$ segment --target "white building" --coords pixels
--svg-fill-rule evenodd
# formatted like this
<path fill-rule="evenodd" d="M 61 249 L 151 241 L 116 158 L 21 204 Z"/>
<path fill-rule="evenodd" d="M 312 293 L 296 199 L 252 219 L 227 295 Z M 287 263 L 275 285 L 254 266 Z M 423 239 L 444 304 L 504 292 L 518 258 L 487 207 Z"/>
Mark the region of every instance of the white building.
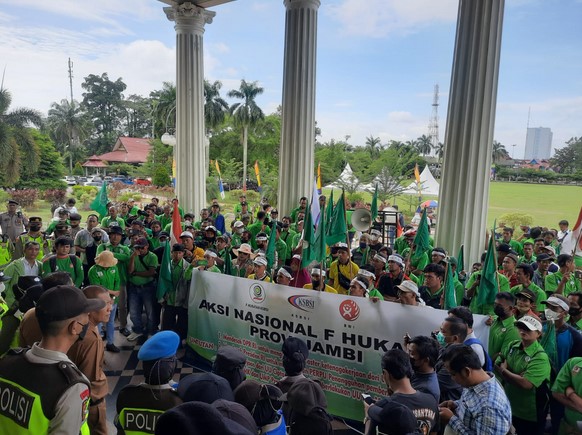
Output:
<path fill-rule="evenodd" d="M 527 132 L 524 159 L 527 160 L 538 159 L 536 160 L 545 159 L 549 159 L 551 156 L 553 134 L 550 128 L 537 127 L 539 128 L 527 128 Z"/>

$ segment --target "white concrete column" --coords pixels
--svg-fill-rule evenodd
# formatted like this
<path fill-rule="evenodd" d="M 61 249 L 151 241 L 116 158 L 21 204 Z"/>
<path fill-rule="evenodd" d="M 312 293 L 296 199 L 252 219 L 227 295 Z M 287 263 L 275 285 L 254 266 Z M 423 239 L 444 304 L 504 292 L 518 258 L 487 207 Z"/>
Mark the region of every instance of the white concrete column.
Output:
<path fill-rule="evenodd" d="M 189 2 L 180 4 L 176 2 L 170 7 L 163 8 L 169 20 L 175 22 L 176 38 L 176 145 L 174 149 L 174 156 L 176 160 L 176 193 L 185 212 L 191 211 L 197 214 L 206 206 L 206 178 L 204 100 L 203 38 L 205 24 L 211 23 L 216 13 L 200 8 Z"/>
<path fill-rule="evenodd" d="M 435 243 L 456 255 L 461 244 L 465 244 L 465 266 L 478 260 L 485 246 L 491 160 L 497 94 L 504 0 L 460 0 L 446 127 L 444 158 L 440 191 L 439 212 Z"/>
<path fill-rule="evenodd" d="M 317 15 L 321 0 L 284 0 L 286 11 L 283 84 L 282 103 L 282 127 L 280 153 L 278 203 L 280 215 L 288 214 L 297 204 L 300 197 L 305 196 L 310 197 L 313 189 L 314 165 L 315 116 L 316 53 L 317 31 Z"/>

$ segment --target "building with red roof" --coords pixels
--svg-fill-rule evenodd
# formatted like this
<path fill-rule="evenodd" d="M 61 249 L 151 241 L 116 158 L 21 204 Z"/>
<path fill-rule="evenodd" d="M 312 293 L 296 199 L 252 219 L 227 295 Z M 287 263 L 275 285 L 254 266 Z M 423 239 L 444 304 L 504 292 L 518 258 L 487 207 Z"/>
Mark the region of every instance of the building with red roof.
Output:
<path fill-rule="evenodd" d="M 148 155 L 152 147 L 150 139 L 123 137 L 119 137 L 114 146 L 112 151 L 101 155 L 97 157 L 102 161 L 104 161 L 110 164 L 119 163 L 123 163 L 136 165 L 140 165 L 146 163 Z"/>

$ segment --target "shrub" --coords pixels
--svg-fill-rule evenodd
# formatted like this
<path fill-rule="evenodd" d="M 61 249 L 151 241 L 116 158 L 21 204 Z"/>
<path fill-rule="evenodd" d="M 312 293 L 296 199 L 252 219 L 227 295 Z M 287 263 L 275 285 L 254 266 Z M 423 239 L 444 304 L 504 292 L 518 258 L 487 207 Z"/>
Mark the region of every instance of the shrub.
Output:
<path fill-rule="evenodd" d="M 80 176 L 84 176 L 85 171 L 80 162 L 78 162 L 74 165 L 73 170 L 73 174 L 71 175 Z"/>
<path fill-rule="evenodd" d="M 21 207 L 29 207 L 33 206 L 35 201 L 38 199 L 39 193 L 38 189 L 23 189 L 19 190 L 14 190 L 10 192 L 11 198 L 19 203 Z"/>
<path fill-rule="evenodd" d="M 140 193 L 134 192 L 125 192 L 118 195 L 117 200 L 119 203 L 127 202 L 130 198 L 135 200 L 137 202 L 141 202 L 142 196 Z"/>
<path fill-rule="evenodd" d="M 72 187 L 74 197 L 78 200 L 82 200 L 82 196 L 85 195 L 89 195 L 93 200 L 96 195 L 97 195 L 98 189 L 96 186 L 83 186 L 77 185 Z"/>
<path fill-rule="evenodd" d="M 0 189 L 0 203 L 4 203 L 10 198 L 10 194 L 4 190 L 2 189 Z"/>
<path fill-rule="evenodd" d="M 506 226 L 514 228 L 515 232 L 515 237 L 521 234 L 520 225 L 531 226 L 534 220 L 533 216 L 523 213 L 508 213 L 501 215 L 498 219 L 498 226 Z"/>
<path fill-rule="evenodd" d="M 52 203 L 56 203 L 63 204 L 67 195 L 66 190 L 60 189 L 46 189 L 48 190 L 43 191 L 41 197 L 43 199 L 48 202 Z"/>
<path fill-rule="evenodd" d="M 169 185 L 171 180 L 170 179 L 170 174 L 168 170 L 165 166 L 158 166 L 155 171 L 152 179 L 152 183 L 155 187 L 156 186 L 164 187 Z"/>
<path fill-rule="evenodd" d="M 258 192 L 250 190 L 247 190 L 245 194 L 247 199 L 248 204 L 259 202 L 262 195 Z M 232 190 L 228 192 L 228 196 L 229 195 L 231 199 L 235 200 L 238 202 L 239 197 L 243 192 L 244 191 L 238 189 L 236 190 Z"/>

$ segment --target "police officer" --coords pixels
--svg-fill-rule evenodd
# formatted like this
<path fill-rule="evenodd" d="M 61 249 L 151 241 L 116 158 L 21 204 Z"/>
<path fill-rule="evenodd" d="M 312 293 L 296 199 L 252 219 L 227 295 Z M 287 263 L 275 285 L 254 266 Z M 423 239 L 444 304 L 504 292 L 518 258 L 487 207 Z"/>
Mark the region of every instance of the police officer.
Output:
<path fill-rule="evenodd" d="M 17 210 L 19 203 L 13 200 L 9 200 L 7 203 L 7 212 L 0 214 L 0 227 L 2 231 L 2 234 L 6 234 L 13 243 L 18 236 L 25 231 L 25 227 L 28 226 L 28 219 L 23 215 L 21 211 Z"/>
<path fill-rule="evenodd" d="M 89 325 L 88 313 L 104 307 L 104 302 L 96 299 L 88 300 L 79 289 L 71 286 L 57 286 L 46 291 L 39 299 L 36 309 L 36 313 L 42 333 L 41 341 L 33 345 L 32 349 L 12 349 L 0 362 L 0 397 L 11 398 L 0 403 L 0 427 L 3 433 L 14 435 L 27 434 L 68 433 L 66 434 L 89 433 L 86 424 L 89 400 L 89 382 L 64 353 L 77 341 L 83 338 Z"/>
<path fill-rule="evenodd" d="M 176 352 L 181 338 L 173 331 L 165 330 L 158 333 L 147 340 L 138 352 L 138 357 L 143 363 L 145 382 L 138 385 L 128 385 L 122 388 L 117 399 L 117 416 L 115 422 L 119 434 L 151 434 L 159 417 L 166 411 L 182 403 L 176 391 L 172 385 L 172 379 L 176 365 Z"/>
<path fill-rule="evenodd" d="M 14 244 L 14 252 L 13 259 L 18 259 L 23 257 L 25 247 L 28 242 L 34 242 L 38 243 L 41 249 L 38 251 L 37 259 L 41 260 L 45 257 L 52 254 L 52 241 L 46 237 L 46 234 L 41 231 L 43 223 L 41 217 L 34 216 L 29 218 L 29 223 L 28 232 L 19 235 Z"/>

